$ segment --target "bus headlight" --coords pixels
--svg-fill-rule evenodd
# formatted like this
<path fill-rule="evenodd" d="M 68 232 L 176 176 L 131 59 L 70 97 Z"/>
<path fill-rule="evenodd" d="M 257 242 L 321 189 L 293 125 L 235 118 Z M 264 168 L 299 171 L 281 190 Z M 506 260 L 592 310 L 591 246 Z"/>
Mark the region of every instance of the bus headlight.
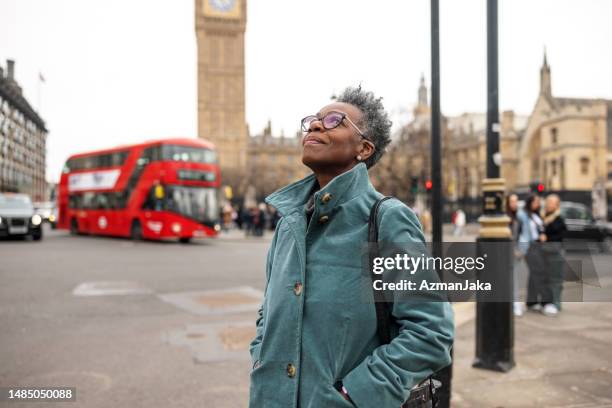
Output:
<path fill-rule="evenodd" d="M 175 234 L 179 234 L 181 231 L 181 225 L 178 223 L 174 223 L 171 225 L 171 229 Z"/>
<path fill-rule="evenodd" d="M 54 215 L 50 215 L 48 218 L 50 222 L 55 222 L 55 217 Z"/>
<path fill-rule="evenodd" d="M 41 224 L 42 220 L 41 216 L 37 214 L 36 214 L 32 216 L 31 221 L 33 225 L 37 226 Z"/>
<path fill-rule="evenodd" d="M 218 232 L 222 229 L 221 228 L 220 224 L 215 224 L 214 226 L 214 230 L 217 232 Z"/>

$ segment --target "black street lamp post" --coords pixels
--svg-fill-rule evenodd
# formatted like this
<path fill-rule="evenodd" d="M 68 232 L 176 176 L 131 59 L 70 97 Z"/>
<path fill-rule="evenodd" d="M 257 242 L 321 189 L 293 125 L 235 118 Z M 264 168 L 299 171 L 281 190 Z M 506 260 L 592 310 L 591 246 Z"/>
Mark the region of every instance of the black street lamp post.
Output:
<path fill-rule="evenodd" d="M 440 97 L 440 69 L 439 46 L 439 0 L 431 0 L 431 185 L 431 194 L 432 234 L 433 256 L 441 257 L 442 247 L 442 188 L 441 165 L 441 120 Z M 435 378 L 442 383 L 442 387 L 437 391 L 436 395 L 439 402 L 438 408 L 446 408 L 450 406 L 452 371 L 452 364 L 436 373 Z"/>
<path fill-rule="evenodd" d="M 479 293 L 477 297 L 476 318 L 476 354 L 473 367 L 508 372 L 514 365 L 513 345 L 514 341 L 514 325 L 512 305 L 513 293 L 513 255 L 511 233 L 509 227 L 509 218 L 505 213 L 505 180 L 500 177 L 501 156 L 499 150 L 500 129 L 498 99 L 498 17 L 497 0 L 487 0 L 487 127 L 486 131 L 487 143 L 487 178 L 482 182 L 483 202 L 483 214 L 479 219 L 481 227 L 477 244 L 479 256 L 486 256 L 490 264 L 483 270 L 484 278 L 494 286 L 495 298 L 489 298 Z"/>

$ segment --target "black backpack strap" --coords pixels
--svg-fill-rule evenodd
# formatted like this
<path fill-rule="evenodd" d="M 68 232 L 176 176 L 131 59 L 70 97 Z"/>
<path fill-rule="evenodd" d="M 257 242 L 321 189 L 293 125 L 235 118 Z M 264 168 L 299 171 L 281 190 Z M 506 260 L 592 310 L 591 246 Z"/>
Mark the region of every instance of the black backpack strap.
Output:
<path fill-rule="evenodd" d="M 442 385 L 430 375 L 419 387 L 411 393 L 409 399 L 402 406 L 403 408 L 420 407 L 438 407 L 438 401 L 435 395 L 436 390 Z M 381 344 L 388 344 L 391 340 L 391 321 L 392 317 L 390 311 L 393 305 L 393 302 L 386 302 L 380 291 L 373 290 L 377 319 L 377 333 Z M 371 210 L 369 218 L 368 233 L 368 241 L 370 274 L 373 282 L 379 277 L 373 273 L 373 259 L 379 255 L 378 246 L 378 213 L 380 205 L 385 201 L 392 198 L 391 196 L 385 196 L 376 201 Z"/>
<path fill-rule="evenodd" d="M 368 228 L 368 243 L 369 257 L 370 275 L 373 282 L 379 278 L 373 271 L 373 266 L 374 258 L 378 256 L 378 214 L 380 205 L 385 201 L 394 197 L 386 196 L 376 201 L 370 212 Z M 381 344 L 387 344 L 391 341 L 390 312 L 390 305 L 384 299 L 381 292 L 373 290 L 377 319 L 377 333 Z"/>

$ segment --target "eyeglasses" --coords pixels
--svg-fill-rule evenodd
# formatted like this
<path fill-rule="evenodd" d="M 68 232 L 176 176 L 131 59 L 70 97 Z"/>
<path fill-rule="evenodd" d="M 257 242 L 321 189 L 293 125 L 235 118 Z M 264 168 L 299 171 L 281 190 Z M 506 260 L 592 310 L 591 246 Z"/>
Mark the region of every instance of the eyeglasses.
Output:
<path fill-rule="evenodd" d="M 309 132 L 311 125 L 314 121 L 321 121 L 324 129 L 329 130 L 333 129 L 339 126 L 345 118 L 355 129 L 356 129 L 360 136 L 369 141 L 371 139 L 365 135 L 351 120 L 346 113 L 332 111 L 321 117 L 315 115 L 311 115 L 307 116 L 301 120 L 301 127 L 304 132 Z"/>

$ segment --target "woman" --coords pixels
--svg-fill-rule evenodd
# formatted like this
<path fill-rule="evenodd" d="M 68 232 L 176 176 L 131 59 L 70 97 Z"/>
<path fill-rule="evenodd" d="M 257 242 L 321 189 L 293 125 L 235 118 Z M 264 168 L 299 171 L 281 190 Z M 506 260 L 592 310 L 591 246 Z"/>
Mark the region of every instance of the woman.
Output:
<path fill-rule="evenodd" d="M 544 305 L 542 311 L 545 315 L 552 316 L 557 315 L 561 308 L 561 297 L 563 285 L 564 269 L 565 260 L 564 262 L 562 243 L 567 228 L 560 211 L 560 197 L 555 194 L 551 194 L 546 197 L 543 215 L 544 231 L 547 243 L 543 247 L 543 254 L 545 263 L 547 266 L 548 284 L 552 293 L 552 302 Z"/>
<path fill-rule="evenodd" d="M 527 292 L 527 306 L 530 311 L 541 312 L 544 304 L 552 302 L 552 293 L 547 282 L 547 272 L 540 243 L 546 241 L 546 237 L 544 233 L 544 225 L 539 213 L 541 202 L 540 197 L 536 195 L 530 195 L 525 202 L 525 208 L 517 214 L 520 224 L 520 228 L 519 247 L 526 260 L 529 270 L 529 274 Z"/>
<path fill-rule="evenodd" d="M 513 307 L 514 315 L 518 317 L 523 316 L 523 308 L 521 303 L 519 294 L 520 282 L 520 270 L 521 264 L 524 258 L 524 254 L 520 251 L 519 244 L 521 228 L 519 220 L 517 216 L 518 212 L 518 195 L 513 193 L 507 196 L 506 203 L 506 211 L 510 221 L 509 226 L 512 233 L 512 239 L 514 247 L 513 283 L 514 291 L 514 303 Z"/>
<path fill-rule="evenodd" d="M 362 298 L 361 250 L 367 239 L 368 219 L 371 207 L 382 195 L 372 187 L 367 171 L 379 160 L 390 141 L 390 122 L 380 100 L 360 88 L 347 88 L 335 102 L 324 107 L 316 114 L 303 119 L 303 163 L 312 170 L 312 174 L 275 192 L 266 198 L 266 202 L 276 208 L 281 215 L 267 258 L 265 297 L 257 321 L 257 334 L 250 347 L 253 364 L 250 393 L 250 407 L 288 407 L 311 408 L 357 407 L 398 408 L 405 401 L 414 385 L 450 363 L 450 348 L 453 337 L 452 311 L 447 302 L 394 302 L 392 313 L 399 334 L 388 344 L 380 345 L 376 332 L 377 322 L 374 304 Z M 381 205 L 379 219 L 379 240 L 390 242 L 425 242 L 421 227 L 412 210 L 397 200 L 387 200 Z"/>

